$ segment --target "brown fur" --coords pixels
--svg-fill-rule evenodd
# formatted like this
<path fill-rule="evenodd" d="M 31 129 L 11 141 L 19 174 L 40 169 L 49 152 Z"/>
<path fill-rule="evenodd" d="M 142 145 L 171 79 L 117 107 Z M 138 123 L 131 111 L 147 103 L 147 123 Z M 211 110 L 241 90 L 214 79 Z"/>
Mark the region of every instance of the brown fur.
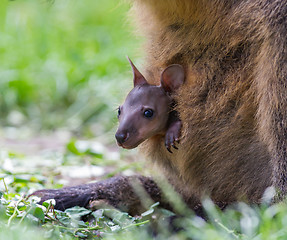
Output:
<path fill-rule="evenodd" d="M 134 0 L 132 12 L 137 20 L 138 31 L 146 38 L 145 51 L 146 51 L 144 76 L 152 84 L 158 85 L 161 71 L 169 65 L 175 63 L 184 66 L 186 73 L 186 82 L 174 97 L 177 103 L 176 109 L 183 123 L 181 143 L 178 150 L 171 154 L 166 151 L 162 135 L 153 137 L 142 144 L 141 149 L 151 160 L 156 162 L 186 201 L 192 207 L 196 206 L 203 195 L 208 194 L 216 202 L 231 202 L 242 199 L 252 202 L 259 202 L 264 191 L 269 186 L 275 186 L 280 192 L 280 198 L 286 194 L 287 160 L 287 33 L 287 0 L 139 0 Z M 153 199 L 158 200 L 157 193 L 158 189 L 149 192 Z M 118 184 L 119 189 L 124 187 Z"/>
<path fill-rule="evenodd" d="M 161 69 L 170 64 L 179 63 L 186 67 L 186 85 L 175 97 L 178 104 L 176 108 L 183 123 L 183 138 L 179 150 L 172 155 L 166 152 L 161 138 L 148 139 L 141 149 L 166 170 L 166 175 L 186 197 L 200 197 L 207 193 L 216 201 L 232 201 L 246 198 L 253 202 L 259 202 L 265 188 L 271 185 L 277 187 L 284 195 L 286 191 L 286 166 L 287 158 L 286 151 L 287 115 L 287 42 L 286 38 L 287 30 L 287 1 L 241 0 L 234 1 L 174 0 L 136 0 L 133 9 L 139 20 L 140 28 L 147 40 L 146 74 L 148 79 L 157 79 Z"/>

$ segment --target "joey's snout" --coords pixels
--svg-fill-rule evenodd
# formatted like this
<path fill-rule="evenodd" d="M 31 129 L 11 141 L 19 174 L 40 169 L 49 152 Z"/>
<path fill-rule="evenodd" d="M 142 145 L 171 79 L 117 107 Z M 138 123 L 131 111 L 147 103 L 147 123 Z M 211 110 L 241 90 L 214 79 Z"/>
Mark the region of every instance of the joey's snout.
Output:
<path fill-rule="evenodd" d="M 128 133 L 124 132 L 117 132 L 115 135 L 115 137 L 117 141 L 120 146 L 124 143 L 125 143 L 128 138 Z"/>
<path fill-rule="evenodd" d="M 128 131 L 124 131 L 118 130 L 115 135 L 116 140 L 118 145 L 126 149 L 131 149 L 137 147 L 139 143 L 136 134 L 135 135 Z"/>
<path fill-rule="evenodd" d="M 139 135 L 139 132 L 131 126 L 128 127 L 128 129 L 125 125 L 125 122 L 121 122 L 119 127 L 115 135 L 116 140 L 118 145 L 123 148 L 128 149 L 132 149 L 138 146 L 144 139 L 143 140 L 140 133 Z"/>

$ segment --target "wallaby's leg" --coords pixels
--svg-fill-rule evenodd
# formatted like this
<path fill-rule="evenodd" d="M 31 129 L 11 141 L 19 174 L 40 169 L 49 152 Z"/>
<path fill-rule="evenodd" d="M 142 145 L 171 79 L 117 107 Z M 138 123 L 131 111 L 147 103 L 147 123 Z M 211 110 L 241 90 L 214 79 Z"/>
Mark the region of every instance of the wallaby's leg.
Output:
<path fill-rule="evenodd" d="M 88 207 L 95 207 L 95 205 L 105 203 L 117 208 L 128 212 L 133 215 L 140 213 L 146 209 L 145 204 L 148 198 L 154 202 L 161 202 L 161 191 L 153 180 L 147 177 L 140 176 L 126 177 L 115 177 L 95 183 L 79 185 L 80 186 L 67 187 L 60 189 L 46 189 L 37 191 L 32 194 L 41 197 L 41 202 L 50 199 L 56 199 L 56 204 L 55 209 L 64 210 L 70 207 L 77 206 Z M 152 203 L 150 200 L 148 204 Z"/>
<path fill-rule="evenodd" d="M 64 210 L 71 207 L 78 206 L 94 209 L 103 207 L 103 205 L 109 205 L 129 213 L 132 215 L 136 215 L 145 211 L 154 202 L 160 202 L 161 207 L 171 210 L 175 210 L 162 194 L 162 192 L 155 182 L 150 178 L 142 176 L 125 177 L 121 176 L 122 177 L 115 177 L 95 183 L 79 185 L 72 187 L 67 187 L 60 189 L 46 189 L 37 191 L 32 194 L 41 197 L 41 203 L 49 199 L 56 199 L 56 204 L 55 209 Z M 184 199 L 185 203 L 194 211 L 196 215 L 206 218 L 206 216 L 200 203 L 196 199 L 190 198 L 188 199 Z M 222 210 L 229 204 L 225 203 L 216 203 Z"/>

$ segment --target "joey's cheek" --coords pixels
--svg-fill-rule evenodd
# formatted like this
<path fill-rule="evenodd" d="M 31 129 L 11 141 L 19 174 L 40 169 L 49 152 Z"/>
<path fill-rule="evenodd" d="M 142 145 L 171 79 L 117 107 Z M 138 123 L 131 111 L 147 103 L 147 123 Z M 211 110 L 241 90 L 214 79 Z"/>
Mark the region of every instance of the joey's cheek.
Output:
<path fill-rule="evenodd" d="M 147 124 L 138 131 L 138 138 L 141 139 L 145 140 L 149 138 L 158 133 L 159 126 L 157 126 L 157 125 L 153 123 L 148 123 L 150 124 Z"/>

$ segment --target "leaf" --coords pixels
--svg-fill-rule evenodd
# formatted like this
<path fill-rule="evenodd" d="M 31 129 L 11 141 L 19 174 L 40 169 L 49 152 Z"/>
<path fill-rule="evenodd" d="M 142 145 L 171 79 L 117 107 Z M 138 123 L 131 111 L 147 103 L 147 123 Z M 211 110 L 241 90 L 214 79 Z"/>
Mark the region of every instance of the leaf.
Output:
<path fill-rule="evenodd" d="M 41 208 L 37 206 L 32 206 L 32 210 L 30 210 L 30 212 L 33 216 L 37 218 L 41 221 L 44 222 L 45 220 L 45 215 L 42 208 Z"/>
<path fill-rule="evenodd" d="M 122 228 L 118 225 L 114 225 L 116 226 L 111 226 L 110 228 L 112 232 L 118 231 Z"/>
<path fill-rule="evenodd" d="M 25 219 L 34 224 L 39 222 L 39 218 L 35 216 L 32 214 L 28 213 L 26 217 L 25 218 Z"/>
<path fill-rule="evenodd" d="M 54 199 L 49 199 L 45 201 L 41 204 L 45 207 L 48 208 L 50 205 L 55 206 L 56 204 L 56 200 Z"/>
<path fill-rule="evenodd" d="M 86 234 L 81 233 L 83 232 L 76 232 L 75 235 L 77 237 L 82 238 L 86 238 L 89 236 Z"/>
<path fill-rule="evenodd" d="M 91 213 L 92 211 L 82 207 L 74 206 L 76 207 L 66 209 L 65 212 L 68 216 L 75 219 L 79 219 L 83 216 L 85 216 Z"/>
<path fill-rule="evenodd" d="M 153 203 L 155 204 L 151 205 L 150 209 L 141 214 L 142 218 L 143 217 L 153 214 L 151 213 L 154 213 L 155 209 L 153 209 L 159 205 L 159 202 L 156 202 L 158 203 Z"/>
<path fill-rule="evenodd" d="M 83 155 L 83 153 L 82 153 L 78 150 L 76 146 L 76 142 L 75 140 L 71 140 L 67 145 L 66 147 L 68 151 L 76 155 Z"/>
<path fill-rule="evenodd" d="M 88 227 L 89 226 L 88 223 L 83 222 L 85 221 L 79 221 L 76 223 L 78 223 L 77 227 L 82 228 Z"/>
<path fill-rule="evenodd" d="M 100 209 L 92 212 L 92 216 L 96 219 L 97 222 L 99 219 L 104 217 L 103 212 L 104 214 L 104 209 Z"/>
<path fill-rule="evenodd" d="M 57 215 L 58 220 L 62 223 L 62 224 L 67 226 L 71 224 L 72 221 L 70 217 L 64 216 L 59 216 Z"/>
<path fill-rule="evenodd" d="M 133 224 L 133 220 L 135 219 L 128 215 L 128 213 L 122 212 L 116 209 L 104 209 L 104 215 L 110 218 L 116 224 L 121 226 L 122 227 L 132 224 Z"/>

